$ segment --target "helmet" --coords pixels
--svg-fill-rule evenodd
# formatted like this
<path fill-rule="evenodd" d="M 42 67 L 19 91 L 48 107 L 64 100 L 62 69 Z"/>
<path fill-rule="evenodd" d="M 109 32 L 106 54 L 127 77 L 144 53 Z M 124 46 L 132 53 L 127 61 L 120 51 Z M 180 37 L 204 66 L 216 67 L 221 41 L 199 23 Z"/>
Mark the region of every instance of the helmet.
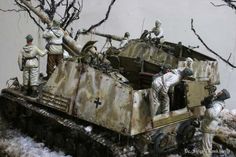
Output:
<path fill-rule="evenodd" d="M 224 90 L 220 90 L 222 91 L 218 93 L 217 96 L 217 100 L 225 100 L 230 98 L 230 94 L 226 89 L 222 89 Z"/>
<path fill-rule="evenodd" d="M 172 66 L 169 64 L 164 64 L 164 66 L 163 64 L 161 68 L 164 74 L 165 73 L 166 73 L 172 69 Z"/>
<path fill-rule="evenodd" d="M 130 33 L 129 32 L 125 32 L 124 37 L 130 38 L 128 37 L 130 37 Z"/>
<path fill-rule="evenodd" d="M 60 20 L 54 19 L 53 22 L 52 26 L 55 27 L 60 27 L 60 23 L 61 25 Z"/>
<path fill-rule="evenodd" d="M 33 38 L 31 34 L 30 34 L 25 37 L 27 42 L 29 41 L 33 41 Z"/>
<path fill-rule="evenodd" d="M 156 28 L 157 26 L 161 26 L 161 24 L 162 24 L 160 20 L 156 20 L 155 23 Z"/>
<path fill-rule="evenodd" d="M 192 64 L 193 60 L 193 59 L 189 57 L 187 57 L 186 60 L 187 62 L 191 62 Z"/>
<path fill-rule="evenodd" d="M 189 76 L 193 75 L 193 71 L 189 68 L 185 68 L 182 73 L 183 73 L 183 76 Z"/>

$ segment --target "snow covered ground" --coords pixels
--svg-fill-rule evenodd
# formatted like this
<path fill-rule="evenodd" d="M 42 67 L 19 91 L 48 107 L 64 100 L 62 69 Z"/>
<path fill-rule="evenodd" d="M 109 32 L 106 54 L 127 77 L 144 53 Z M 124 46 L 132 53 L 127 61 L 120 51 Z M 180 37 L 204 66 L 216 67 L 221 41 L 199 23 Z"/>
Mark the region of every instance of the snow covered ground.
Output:
<path fill-rule="evenodd" d="M 57 152 L 53 151 L 46 147 L 44 143 L 40 143 L 35 141 L 31 137 L 24 135 L 17 130 L 12 129 L 2 120 L 0 115 L 0 156 L 13 157 L 72 157 L 68 155 L 66 155 L 61 151 Z M 236 109 L 232 110 L 230 110 L 226 109 L 222 111 L 222 115 L 221 115 L 224 122 L 230 123 L 230 128 L 236 130 Z M 170 155 L 167 157 L 181 157 L 178 155 L 172 154 L 174 155 Z M 227 124 L 224 125 L 227 126 Z"/>
<path fill-rule="evenodd" d="M 9 127 L 0 117 L 0 156 L 13 157 L 72 157 L 68 155 L 66 155 L 62 152 L 56 152 L 51 150 L 44 145 L 44 143 L 39 143 L 33 140 L 32 138 L 22 134 L 17 130 L 11 129 Z"/>

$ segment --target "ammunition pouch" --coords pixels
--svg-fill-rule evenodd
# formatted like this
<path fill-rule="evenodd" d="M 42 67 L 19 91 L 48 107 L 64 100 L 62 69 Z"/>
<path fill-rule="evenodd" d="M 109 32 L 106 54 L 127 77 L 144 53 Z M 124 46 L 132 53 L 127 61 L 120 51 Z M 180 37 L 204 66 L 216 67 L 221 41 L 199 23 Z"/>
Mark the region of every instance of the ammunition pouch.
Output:
<path fill-rule="evenodd" d="M 22 72 L 25 67 L 27 60 L 36 59 L 38 60 L 38 57 L 36 56 L 32 57 L 26 57 L 28 58 L 23 57 L 22 60 L 22 68 L 20 69 Z"/>

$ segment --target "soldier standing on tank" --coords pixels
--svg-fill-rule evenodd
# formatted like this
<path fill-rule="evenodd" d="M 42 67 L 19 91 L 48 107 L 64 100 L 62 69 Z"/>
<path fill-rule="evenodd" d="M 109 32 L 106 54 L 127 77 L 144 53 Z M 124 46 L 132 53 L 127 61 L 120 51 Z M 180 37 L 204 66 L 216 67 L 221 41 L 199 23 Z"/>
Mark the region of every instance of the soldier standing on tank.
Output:
<path fill-rule="evenodd" d="M 215 97 L 210 97 L 203 100 L 205 101 L 201 103 L 204 105 L 205 105 L 206 109 L 203 119 L 202 126 L 201 124 L 201 129 L 203 133 L 202 142 L 202 157 L 211 157 L 212 153 L 212 145 L 214 134 L 217 132 L 219 123 L 221 122 L 220 115 L 221 111 L 225 108 L 225 104 L 224 100 L 228 99 L 230 98 L 230 94 L 226 89 L 222 89 Z"/>
<path fill-rule="evenodd" d="M 46 49 L 48 50 L 47 67 L 47 72 L 46 70 L 47 75 L 46 79 L 48 79 L 51 75 L 56 67 L 63 59 L 63 48 L 62 46 L 64 33 L 62 29 L 60 28 L 60 24 L 59 20 L 53 20 L 52 26 L 48 28 L 44 31 L 43 36 L 43 38 L 45 38 L 47 42 Z"/>
<path fill-rule="evenodd" d="M 37 93 L 39 81 L 38 82 L 39 76 L 39 56 L 43 57 L 46 53 L 46 51 L 44 51 L 40 50 L 37 46 L 33 45 L 33 39 L 32 35 L 27 35 L 26 37 L 26 41 L 27 43 L 23 48 L 21 51 L 19 56 L 18 57 L 18 62 L 20 70 L 23 71 L 23 91 L 25 95 L 29 95 L 33 97 L 37 97 L 38 93 Z"/>
<path fill-rule="evenodd" d="M 174 86 L 182 80 L 192 75 L 193 75 L 193 71 L 191 69 L 187 68 L 186 68 L 182 70 L 180 69 L 174 69 L 161 76 L 157 77 L 152 83 L 150 98 L 151 100 L 151 111 L 152 116 L 154 116 L 158 114 L 161 114 L 168 113 L 170 109 L 169 105 L 169 101 L 168 90 L 172 87 Z"/>

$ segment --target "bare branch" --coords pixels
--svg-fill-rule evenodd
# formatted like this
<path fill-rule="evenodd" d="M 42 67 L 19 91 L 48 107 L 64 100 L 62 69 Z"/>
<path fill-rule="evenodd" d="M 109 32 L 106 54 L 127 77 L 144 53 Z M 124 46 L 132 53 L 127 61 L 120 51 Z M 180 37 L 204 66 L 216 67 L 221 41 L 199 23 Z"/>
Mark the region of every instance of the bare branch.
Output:
<path fill-rule="evenodd" d="M 229 65 L 233 68 L 236 68 L 236 65 L 233 64 L 228 61 L 230 57 L 229 56 L 228 60 L 225 59 L 217 53 L 208 47 L 207 45 L 200 36 L 200 35 L 197 34 L 194 28 L 193 23 L 193 19 L 191 19 L 191 29 L 200 41 L 207 49 L 208 50 L 212 53 L 218 57 L 223 61 Z"/>
<path fill-rule="evenodd" d="M 24 6 L 21 4 L 16 0 L 15 0 L 16 4 L 21 8 L 26 11 L 27 11 L 27 12 L 29 16 L 34 22 L 41 30 L 45 30 L 43 28 L 32 15 L 29 9 Z"/>
<path fill-rule="evenodd" d="M 17 12 L 26 11 L 22 9 L 17 10 L 19 9 L 11 9 L 3 10 L 5 9 L 0 9 L 0 11 L 5 12 Z"/>
<path fill-rule="evenodd" d="M 227 60 L 228 62 L 230 59 L 232 54 L 231 52 Z"/>
<path fill-rule="evenodd" d="M 232 3 L 236 2 L 236 1 L 230 0 L 221 0 L 223 1 L 227 4 L 221 4 L 217 5 L 212 2 L 210 2 L 213 6 L 217 7 L 228 6 L 233 9 L 236 10 L 236 5 Z"/>
<path fill-rule="evenodd" d="M 227 6 L 227 4 L 219 4 L 217 5 L 212 2 L 210 2 L 212 5 L 216 7 Z"/>
<path fill-rule="evenodd" d="M 99 22 L 98 23 L 91 26 L 89 27 L 91 28 L 87 29 L 88 30 L 81 33 L 86 34 L 88 33 L 93 29 L 99 26 L 107 20 L 109 16 L 111 9 L 116 0 L 112 0 L 110 4 L 106 13 L 106 15 L 104 19 L 103 19 Z"/>
<path fill-rule="evenodd" d="M 70 3 L 67 1 L 69 0 L 67 0 L 66 4 L 62 4 L 62 5 L 66 6 L 63 19 L 61 20 L 63 21 L 61 26 L 62 26 L 63 29 L 65 29 L 72 23 L 80 18 L 80 14 L 82 10 L 83 6 L 83 0 L 79 1 L 74 0 Z"/>

